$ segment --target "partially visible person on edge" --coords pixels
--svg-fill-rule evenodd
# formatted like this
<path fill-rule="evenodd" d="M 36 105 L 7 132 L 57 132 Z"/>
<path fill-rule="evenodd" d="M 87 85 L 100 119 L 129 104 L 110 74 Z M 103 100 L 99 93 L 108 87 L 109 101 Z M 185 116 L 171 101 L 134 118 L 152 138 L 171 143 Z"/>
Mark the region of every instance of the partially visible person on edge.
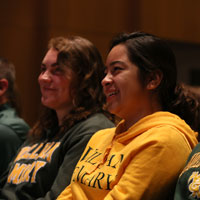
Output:
<path fill-rule="evenodd" d="M 67 38 L 61 37 L 52 38 L 49 42 L 48 50 L 41 64 L 41 72 L 38 79 L 42 95 L 41 101 L 44 106 L 44 112 L 33 127 L 27 140 L 22 147 L 11 166 L 8 174 L 5 179 L 1 184 L 7 180 L 0 193 L 0 198 L 12 200 L 55 199 L 60 193 L 70 182 L 71 176 L 75 166 L 81 155 L 90 137 L 97 131 L 101 129 L 109 128 L 114 126 L 113 122 L 108 119 L 109 115 L 103 109 L 105 102 L 105 97 L 102 90 L 101 81 L 104 75 L 104 65 L 101 57 L 95 46 L 89 40 L 76 36 Z"/>
<path fill-rule="evenodd" d="M 189 156 L 185 167 L 181 173 L 178 180 L 175 192 L 175 195 L 174 200 L 200 200 L 200 143 L 197 144 L 197 145 Z M 198 100 L 197 102 L 191 101 L 195 106 L 196 104 L 196 110 L 195 108 L 194 113 L 196 113 L 196 122 L 198 125 L 198 131 L 200 134 L 200 86 L 197 87 L 193 86 L 187 86 L 188 91 L 194 95 L 197 99 Z M 198 141 L 200 141 L 199 138 L 198 136 Z"/>
<path fill-rule="evenodd" d="M 190 120 L 183 112 L 188 112 L 189 116 L 192 116 L 192 105 L 188 104 L 187 97 L 181 95 L 183 88 L 178 88 L 177 79 L 177 73 L 175 57 L 172 51 L 164 41 L 157 37 L 146 33 L 138 32 L 127 34 L 122 34 L 113 40 L 106 62 L 106 75 L 102 81 L 104 92 L 107 98 L 107 106 L 109 111 L 114 114 L 123 119 L 115 128 L 100 131 L 93 135 L 86 147 L 73 173 L 70 185 L 59 195 L 58 200 L 72 199 L 91 200 L 109 200 L 113 199 L 118 200 L 167 200 L 173 198 L 176 182 L 179 174 L 183 168 L 189 154 L 197 143 L 197 133 L 192 130 L 189 125 L 194 126 L 194 124 L 187 124 Z M 179 117 L 185 116 L 184 120 Z"/>
<path fill-rule="evenodd" d="M 15 83 L 15 67 L 12 62 L 5 58 L 0 57 L 0 177 L 7 168 L 9 163 L 15 155 L 18 149 L 22 144 L 25 140 L 29 130 L 29 126 L 20 116 L 20 108 L 19 103 L 17 97 L 17 93 Z"/>

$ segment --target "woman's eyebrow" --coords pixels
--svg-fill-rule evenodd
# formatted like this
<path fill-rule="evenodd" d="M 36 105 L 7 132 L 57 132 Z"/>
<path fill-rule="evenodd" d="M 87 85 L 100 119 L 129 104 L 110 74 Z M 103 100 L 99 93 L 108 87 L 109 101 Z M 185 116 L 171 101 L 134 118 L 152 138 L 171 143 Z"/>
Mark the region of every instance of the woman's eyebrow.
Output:
<path fill-rule="evenodd" d="M 50 65 L 53 67 L 54 67 L 58 66 L 58 62 L 56 62 Z"/>
<path fill-rule="evenodd" d="M 110 65 L 121 64 L 125 65 L 123 64 L 126 64 L 122 61 L 116 60 L 118 61 L 114 61 L 110 63 Z"/>
<path fill-rule="evenodd" d="M 56 63 L 51 64 L 51 67 L 54 67 L 58 66 L 58 62 L 54 62 Z M 45 63 L 41 63 L 41 66 L 46 66 L 46 64 Z"/>

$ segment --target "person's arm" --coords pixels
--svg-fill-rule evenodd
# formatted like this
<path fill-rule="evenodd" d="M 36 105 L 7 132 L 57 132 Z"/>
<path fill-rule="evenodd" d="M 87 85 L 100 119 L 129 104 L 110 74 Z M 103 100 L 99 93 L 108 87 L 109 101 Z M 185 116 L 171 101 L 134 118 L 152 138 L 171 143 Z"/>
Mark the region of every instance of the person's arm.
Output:
<path fill-rule="evenodd" d="M 57 200 L 72 200 L 73 199 L 71 189 L 71 185 L 70 185 L 66 188 L 65 189 L 58 197 Z"/>
<path fill-rule="evenodd" d="M 3 173 L 7 168 L 9 163 L 15 155 L 18 149 L 22 143 L 22 142 L 15 132 L 10 128 L 7 126 L 0 124 L 0 175 L 1 177 Z"/>
<path fill-rule="evenodd" d="M 88 142 L 93 133 L 88 133 L 86 134 L 82 134 L 74 140 L 70 147 L 65 154 L 63 162 L 59 169 L 57 176 L 52 186 L 50 191 L 46 194 L 44 198 L 40 198 L 37 200 L 42 199 L 48 200 L 57 198 L 60 193 L 70 184 L 72 174 L 74 169 Z"/>
<path fill-rule="evenodd" d="M 129 163 L 127 163 L 123 166 L 124 170 L 122 175 L 119 179 L 119 181 L 110 191 L 105 197 L 104 200 L 123 200 L 127 199 L 144 200 L 150 200 L 165 199 L 164 197 L 172 196 L 175 188 L 175 184 L 179 174 L 185 163 L 191 149 L 189 145 L 184 136 L 177 132 L 173 134 L 173 130 L 164 130 L 162 128 L 161 132 L 164 136 L 163 130 L 164 131 L 166 136 L 168 134 L 172 136 L 168 137 L 159 138 L 154 137 L 154 139 L 150 139 L 146 142 L 141 141 L 141 145 L 135 153 L 130 155 Z M 73 194 L 80 196 L 82 200 L 86 200 L 89 198 L 85 196 L 83 189 L 78 190 L 79 184 L 75 182 L 64 190 L 59 196 L 58 200 L 62 200 L 73 199 Z M 158 196 L 161 194 L 163 196 Z"/>
<path fill-rule="evenodd" d="M 142 199 L 146 200 L 165 199 L 164 197 L 169 196 L 169 192 L 171 197 L 173 195 L 177 178 L 179 174 L 185 163 L 190 151 L 191 151 L 185 139 L 181 136 L 176 137 L 176 134 L 175 137 L 169 140 L 156 141 L 152 141 L 142 146 L 138 154 L 130 161 L 118 183 L 114 187 L 107 195 L 103 200 L 118 200 L 133 199 L 138 200 Z"/>
<path fill-rule="evenodd" d="M 63 162 L 60 167 L 56 178 L 52 186 L 50 191 L 48 191 L 44 198 L 40 198 L 37 200 L 46 199 L 44 200 L 56 199 L 61 192 L 70 184 L 72 174 L 76 165 L 82 154 L 88 142 L 93 134 L 100 130 L 104 128 L 113 127 L 114 125 L 113 123 L 106 118 L 101 116 L 102 115 L 97 114 L 74 127 L 72 132 L 70 135 L 74 137 L 67 140 L 70 141 L 70 146 L 68 142 L 65 145 L 67 150 L 64 153 L 64 158 Z"/>
<path fill-rule="evenodd" d="M 200 183 L 200 144 L 199 142 L 193 150 L 188 159 L 187 164 L 181 173 L 177 182 L 174 198 L 174 200 L 189 200 L 187 199 L 195 200 L 200 199 L 200 187 L 199 189 Z"/>

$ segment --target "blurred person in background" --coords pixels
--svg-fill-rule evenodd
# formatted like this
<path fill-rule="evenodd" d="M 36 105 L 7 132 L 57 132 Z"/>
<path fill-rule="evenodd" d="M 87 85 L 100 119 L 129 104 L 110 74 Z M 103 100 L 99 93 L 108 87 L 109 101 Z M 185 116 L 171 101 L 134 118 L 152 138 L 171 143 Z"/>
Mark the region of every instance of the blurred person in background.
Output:
<path fill-rule="evenodd" d="M 41 99 L 44 109 L 40 117 L 31 130 L 28 139 L 23 145 L 11 166 L 8 174 L 2 181 L 3 188 L 1 189 L 0 196 L 1 199 L 20 200 L 24 199 L 28 200 L 35 199 L 55 199 L 60 193 L 70 182 L 71 176 L 75 166 L 81 155 L 89 139 L 96 131 L 114 126 L 113 122 L 108 119 L 111 115 L 103 109 L 105 102 L 105 97 L 102 90 L 101 81 L 104 75 L 104 65 L 98 50 L 91 42 L 84 38 L 77 36 L 67 37 L 59 37 L 53 38 L 49 41 L 48 50 L 41 64 L 41 72 L 38 78 L 42 96 Z"/>
<path fill-rule="evenodd" d="M 15 82 L 15 67 L 12 62 L 5 58 L 0 57 L 0 177 L 7 168 L 9 163 L 15 155 L 18 149 L 22 144 L 25 140 L 29 130 L 29 126 L 20 116 L 20 111 Z"/>

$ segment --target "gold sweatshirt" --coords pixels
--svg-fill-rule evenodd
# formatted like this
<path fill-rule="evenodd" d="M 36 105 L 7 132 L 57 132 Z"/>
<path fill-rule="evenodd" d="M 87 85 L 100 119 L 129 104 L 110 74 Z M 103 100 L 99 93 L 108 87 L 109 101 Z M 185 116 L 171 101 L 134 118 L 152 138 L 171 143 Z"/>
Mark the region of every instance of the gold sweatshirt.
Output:
<path fill-rule="evenodd" d="M 97 132 L 90 140 L 75 169 L 71 180 L 71 184 L 59 195 L 58 200 L 66 200 L 70 199 L 81 200 L 153 200 L 157 199 L 162 200 L 169 199 L 173 194 L 178 176 L 184 166 L 191 151 L 197 143 L 196 134 L 185 122 L 176 115 L 166 112 L 157 112 L 143 118 L 136 123 L 125 132 L 121 132 L 124 124 L 123 119 L 116 128 L 106 129 Z"/>

